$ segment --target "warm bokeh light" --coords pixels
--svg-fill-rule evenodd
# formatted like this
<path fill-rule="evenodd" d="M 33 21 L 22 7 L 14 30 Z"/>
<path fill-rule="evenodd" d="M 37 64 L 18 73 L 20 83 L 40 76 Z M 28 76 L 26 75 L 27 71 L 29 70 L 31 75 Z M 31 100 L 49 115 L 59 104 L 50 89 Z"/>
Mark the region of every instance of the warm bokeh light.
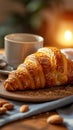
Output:
<path fill-rule="evenodd" d="M 60 47 L 73 47 L 73 28 L 72 25 L 69 24 L 69 25 L 65 23 L 65 24 L 62 24 L 59 27 L 56 34 L 56 42 L 58 43 L 58 46 L 60 46 Z M 70 25 L 70 26 L 69 26 Z"/>
<path fill-rule="evenodd" d="M 65 40 L 68 42 L 69 40 L 69 43 L 72 39 L 72 32 L 69 30 L 67 30 L 64 35 Z"/>

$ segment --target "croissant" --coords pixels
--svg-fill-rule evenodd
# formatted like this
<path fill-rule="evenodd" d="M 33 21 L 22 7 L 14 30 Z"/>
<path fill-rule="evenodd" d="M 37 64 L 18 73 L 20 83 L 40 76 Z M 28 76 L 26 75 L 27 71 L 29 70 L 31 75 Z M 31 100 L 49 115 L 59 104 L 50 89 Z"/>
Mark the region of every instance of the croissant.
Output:
<path fill-rule="evenodd" d="M 5 80 L 4 85 L 5 89 L 9 91 L 21 90 L 34 89 L 44 88 L 48 88 L 52 86 L 60 85 L 69 83 L 73 83 L 73 62 L 71 60 L 67 59 L 65 55 L 60 51 L 61 50 L 55 47 L 44 47 L 39 49 L 38 50 L 37 52 L 26 57 L 24 63 L 19 65 L 16 70 L 13 71 L 9 74 L 8 79 Z"/>

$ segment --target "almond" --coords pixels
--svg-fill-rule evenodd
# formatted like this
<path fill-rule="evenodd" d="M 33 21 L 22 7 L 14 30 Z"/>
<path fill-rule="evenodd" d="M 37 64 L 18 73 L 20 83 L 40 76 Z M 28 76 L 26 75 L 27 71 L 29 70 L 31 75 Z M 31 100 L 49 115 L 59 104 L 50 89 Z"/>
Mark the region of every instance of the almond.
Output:
<path fill-rule="evenodd" d="M 29 106 L 27 105 L 22 105 L 20 108 L 20 112 L 27 112 L 29 110 Z"/>
<path fill-rule="evenodd" d="M 1 107 L 0 110 L 0 114 L 5 114 L 7 110 L 6 108 Z"/>
<path fill-rule="evenodd" d="M 61 116 L 57 115 L 53 115 L 49 117 L 48 116 L 47 122 L 53 124 L 62 124 L 63 122 L 63 118 Z"/>
<path fill-rule="evenodd" d="M 0 106 L 1 108 L 4 104 L 8 103 L 8 101 L 4 99 L 0 99 Z"/>
<path fill-rule="evenodd" d="M 12 110 L 14 107 L 15 106 L 11 103 L 7 103 L 3 105 L 3 108 L 6 108 L 8 110 Z"/>

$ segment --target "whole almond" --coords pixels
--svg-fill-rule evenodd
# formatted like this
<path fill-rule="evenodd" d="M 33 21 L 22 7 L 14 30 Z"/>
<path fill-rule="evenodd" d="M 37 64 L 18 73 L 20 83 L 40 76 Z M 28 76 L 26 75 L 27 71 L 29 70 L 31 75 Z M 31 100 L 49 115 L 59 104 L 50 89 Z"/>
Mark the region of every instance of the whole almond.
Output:
<path fill-rule="evenodd" d="M 0 106 L 1 108 L 4 104 L 8 103 L 8 101 L 4 99 L 0 99 Z"/>
<path fill-rule="evenodd" d="M 53 115 L 49 117 L 48 116 L 47 122 L 53 124 L 62 124 L 63 122 L 63 118 L 61 116 L 57 115 Z"/>
<path fill-rule="evenodd" d="M 6 108 L 1 107 L 0 110 L 0 114 L 5 114 L 7 110 Z"/>
<path fill-rule="evenodd" d="M 29 106 L 27 105 L 22 105 L 20 108 L 20 112 L 27 112 L 29 110 Z"/>
<path fill-rule="evenodd" d="M 7 103 L 2 106 L 8 110 L 12 110 L 14 107 L 15 106 L 11 103 Z"/>

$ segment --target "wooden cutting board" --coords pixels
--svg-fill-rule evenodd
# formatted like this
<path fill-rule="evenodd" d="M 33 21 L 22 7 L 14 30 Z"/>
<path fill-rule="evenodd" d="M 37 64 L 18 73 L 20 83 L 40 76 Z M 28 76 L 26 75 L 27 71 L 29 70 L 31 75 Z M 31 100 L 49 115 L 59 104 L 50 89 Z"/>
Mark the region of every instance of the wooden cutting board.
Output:
<path fill-rule="evenodd" d="M 54 100 L 66 97 L 67 96 L 73 95 L 73 86 L 72 85 L 60 86 L 50 87 L 46 89 L 35 90 L 31 91 L 33 90 L 22 91 L 10 92 L 5 90 L 3 85 L 3 81 L 1 82 L 0 83 L 0 97 L 4 97 L 5 98 L 19 101 L 32 102 L 41 102 Z"/>

